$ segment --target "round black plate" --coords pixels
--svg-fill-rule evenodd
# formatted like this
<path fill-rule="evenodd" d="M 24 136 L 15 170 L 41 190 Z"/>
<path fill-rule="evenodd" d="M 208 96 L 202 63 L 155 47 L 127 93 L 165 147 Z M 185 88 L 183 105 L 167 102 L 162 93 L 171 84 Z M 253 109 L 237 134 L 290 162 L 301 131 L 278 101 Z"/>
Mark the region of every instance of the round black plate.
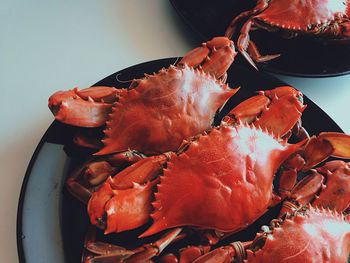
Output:
<path fill-rule="evenodd" d="M 343 75 L 350 73 L 350 41 L 344 44 L 340 44 L 336 41 L 323 42 L 304 37 L 300 37 L 288 40 L 282 38 L 278 35 L 266 32 L 261 30 L 251 32 L 251 37 L 257 45 L 262 54 L 281 54 L 280 58 L 267 62 L 259 64 L 259 68 L 274 73 L 305 77 L 326 77 Z M 252 0 L 218 0 L 214 1 L 210 0 L 169 0 L 178 13 L 184 20 L 197 34 L 200 42 L 205 41 L 219 35 L 223 35 L 232 18 L 243 11 L 253 8 L 256 1 Z M 240 55 L 236 60 L 243 61 Z"/>
<path fill-rule="evenodd" d="M 24 178 L 19 201 L 17 223 L 17 234 L 18 250 L 20 262 L 61 262 L 58 254 L 63 253 L 66 262 L 79 262 L 83 246 L 83 239 L 89 225 L 85 207 L 68 193 L 64 187 L 64 183 L 71 169 L 80 164 L 85 159 L 80 155 L 66 155 L 62 147 L 70 141 L 76 128 L 59 123 L 55 121 L 45 133 L 33 155 Z M 244 99 L 254 95 L 256 91 L 286 85 L 281 81 L 264 73 L 234 65 L 229 71 L 228 83 L 232 87 L 241 86 L 240 91 L 230 99 L 220 115 L 216 119 L 217 124 L 221 117 L 232 107 Z M 140 64 L 120 71 L 109 76 L 95 84 L 119 87 L 128 87 L 126 81 L 142 77 L 144 73 L 150 74 L 175 62 L 178 58 L 168 58 Z M 312 134 L 316 134 L 322 131 L 342 131 L 339 127 L 331 118 L 309 99 L 305 97 L 305 102 L 308 106 L 302 117 L 305 128 Z M 258 229 L 260 223 L 254 226 L 250 232 L 241 233 L 239 239 L 251 238 Z M 59 229 L 49 237 L 53 242 L 45 242 L 43 238 L 47 237 L 52 228 Z M 40 232 L 33 228 L 39 224 Z M 42 249 L 42 244 L 46 245 L 46 249 Z M 52 218 L 58 219 L 53 224 Z M 105 239 L 113 238 L 113 234 Z M 44 203 L 38 206 L 36 202 Z M 39 169 L 44 170 L 41 175 Z M 34 200 L 35 197 L 43 200 Z"/>

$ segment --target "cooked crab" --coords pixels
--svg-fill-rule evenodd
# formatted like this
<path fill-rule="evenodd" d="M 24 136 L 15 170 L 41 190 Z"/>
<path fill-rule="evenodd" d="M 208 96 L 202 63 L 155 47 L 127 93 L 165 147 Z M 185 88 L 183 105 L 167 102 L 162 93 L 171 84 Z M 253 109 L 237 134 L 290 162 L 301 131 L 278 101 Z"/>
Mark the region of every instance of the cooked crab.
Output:
<path fill-rule="evenodd" d="M 81 90 L 76 88 L 68 91 L 58 91 L 49 98 L 49 107 L 57 120 L 70 125 L 85 127 L 97 127 L 105 125 L 104 132 L 103 147 L 96 154 L 101 155 L 132 150 L 136 150 L 145 154 L 159 154 L 164 152 L 177 150 L 184 139 L 194 136 L 209 128 L 212 124 L 215 114 L 238 89 L 230 89 L 224 82 L 226 71 L 234 60 L 236 53 L 232 41 L 224 37 L 216 37 L 185 55 L 176 65 L 161 69 L 158 73 L 147 75 L 143 78 L 133 80 L 128 89 L 118 89 L 111 87 L 93 87 Z M 79 137 L 78 142 L 83 145 L 95 145 Z"/>
<path fill-rule="evenodd" d="M 350 38 L 350 1 L 346 0 L 312 0 L 308 1 L 292 0 L 257 0 L 256 6 L 252 9 L 244 12 L 234 18 L 227 29 L 225 34 L 228 38 L 232 37 L 236 30 L 238 25 L 242 20 L 246 19 L 240 30 L 240 35 L 237 43 L 237 47 L 240 52 L 251 65 L 255 67 L 255 62 L 264 62 L 278 57 L 280 55 L 269 55 L 261 56 L 254 42 L 250 40 L 249 33 L 253 28 L 256 28 L 272 32 L 281 32 L 284 36 L 293 37 L 300 35 L 309 35 L 317 37 L 330 38 Z"/>

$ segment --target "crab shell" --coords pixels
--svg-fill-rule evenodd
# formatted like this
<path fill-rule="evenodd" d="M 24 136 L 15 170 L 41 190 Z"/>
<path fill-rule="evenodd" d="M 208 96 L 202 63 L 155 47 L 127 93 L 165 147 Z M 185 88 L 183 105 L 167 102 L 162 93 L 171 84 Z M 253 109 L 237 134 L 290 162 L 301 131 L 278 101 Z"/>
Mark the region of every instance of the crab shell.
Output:
<path fill-rule="evenodd" d="M 344 215 L 328 210 L 309 207 L 304 213 L 298 213 L 284 220 L 280 226 L 274 227 L 268 235 L 265 243 L 262 248 L 254 252 L 247 250 L 247 259 L 245 262 L 259 263 L 266 262 L 274 263 L 287 262 L 302 262 L 307 263 L 332 262 L 336 263 L 347 262 L 350 251 L 350 223 L 344 219 Z"/>
<path fill-rule="evenodd" d="M 330 22 L 348 17 L 350 17 L 350 5 L 349 1 L 337 0 L 309 0 L 305 1 L 295 0 L 270 0 L 268 3 L 268 7 L 262 12 L 253 18 L 257 20 L 269 25 L 286 29 L 300 31 L 307 31 L 314 26 L 319 25 L 326 25 Z"/>
<path fill-rule="evenodd" d="M 216 112 L 238 89 L 231 89 L 227 86 L 210 75 L 199 69 L 194 69 L 185 65 L 181 67 L 171 66 L 145 78 L 133 81 L 131 85 L 132 89 L 125 92 L 113 106 L 105 131 L 104 147 L 96 154 L 101 155 L 134 149 L 145 154 L 155 154 L 170 151 L 176 151 L 184 139 L 199 134 L 210 127 Z"/>
<path fill-rule="evenodd" d="M 301 147 L 303 141 L 293 145 L 277 139 L 273 135 L 249 125 L 230 126 L 223 123 L 219 128 L 214 128 L 206 135 L 201 136 L 197 141 L 192 142 L 187 150 L 169 162 L 160 181 L 153 205 L 155 212 L 151 215 L 154 221 L 151 227 L 141 236 L 148 236 L 169 228 L 188 225 L 206 229 L 214 229 L 226 232 L 237 231 L 249 225 L 265 212 L 272 201 L 272 182 L 276 171 L 283 161 Z"/>

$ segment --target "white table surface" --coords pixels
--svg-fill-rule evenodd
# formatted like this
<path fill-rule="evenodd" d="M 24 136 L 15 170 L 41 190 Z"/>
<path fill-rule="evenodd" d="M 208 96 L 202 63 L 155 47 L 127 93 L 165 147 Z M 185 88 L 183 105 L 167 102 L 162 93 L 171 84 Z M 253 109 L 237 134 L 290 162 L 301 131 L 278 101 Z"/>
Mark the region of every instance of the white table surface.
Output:
<path fill-rule="evenodd" d="M 174 11 L 168 0 L 124 0 L 86 1 L 2 0 L 0 4 L 0 128 L 1 141 L 0 152 L 1 181 L 0 188 L 0 246 L 1 262 L 17 262 L 16 231 L 16 220 L 18 199 L 21 185 L 28 163 L 39 140 L 53 119 L 47 107 L 47 100 L 50 94 L 59 89 L 67 89 L 75 86 L 86 87 L 108 75 L 126 67 L 142 62 L 166 57 L 181 56 L 196 45 L 194 37 Z M 345 132 L 350 133 L 349 113 L 350 109 L 350 76 L 321 79 L 313 79 L 281 77 L 286 81 L 298 88 L 329 114 Z"/>

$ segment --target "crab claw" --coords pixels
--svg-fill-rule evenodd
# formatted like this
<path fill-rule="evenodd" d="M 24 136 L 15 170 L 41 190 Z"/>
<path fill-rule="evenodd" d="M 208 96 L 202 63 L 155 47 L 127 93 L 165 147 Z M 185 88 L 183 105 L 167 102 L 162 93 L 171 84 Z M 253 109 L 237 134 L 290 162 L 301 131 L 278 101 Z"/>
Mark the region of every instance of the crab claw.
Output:
<path fill-rule="evenodd" d="M 304 149 L 300 153 L 293 156 L 283 164 L 285 169 L 281 171 L 279 186 L 279 190 L 283 197 L 290 197 L 301 204 L 306 204 L 310 202 L 323 185 L 324 178 L 328 178 L 327 174 L 324 170 L 328 168 L 332 171 L 336 170 L 340 165 L 339 161 L 333 163 L 329 163 L 323 168 L 317 168 L 317 172 L 314 171 L 302 180 L 294 187 L 297 177 L 298 171 L 307 171 L 324 161 L 331 156 L 346 159 L 350 159 L 350 136 L 342 133 L 332 132 L 325 132 L 315 136 L 311 137 L 308 141 Z M 320 171 L 324 172 L 321 176 Z"/>
<path fill-rule="evenodd" d="M 292 190 L 288 200 L 284 203 L 280 213 L 280 215 L 293 212 L 303 206 L 310 204 L 315 207 L 320 207 L 341 213 L 346 211 L 350 206 L 350 164 L 340 160 L 337 160 L 328 162 L 315 170 L 312 170 L 311 174 L 303 178 Z"/>
<path fill-rule="evenodd" d="M 313 205 L 314 206 L 327 208 L 341 212 L 345 211 L 350 205 L 350 164 L 343 161 L 336 160 L 327 163 L 323 166 L 317 169 L 318 172 L 322 174 L 327 178 L 326 182 L 326 186 L 323 188 L 318 197 L 314 200 Z"/>
<path fill-rule="evenodd" d="M 190 51 L 182 58 L 178 64 L 180 66 L 185 64 L 191 67 L 198 68 L 202 68 L 206 72 L 213 75 L 218 79 L 223 77 L 228 69 L 232 64 L 237 53 L 236 52 L 232 41 L 226 37 L 216 37 L 211 40 L 202 44 L 202 46 L 196 48 Z"/>
<path fill-rule="evenodd" d="M 147 183 L 144 185 L 140 185 L 135 183 L 133 188 L 118 190 L 113 190 L 113 197 L 106 203 L 104 208 L 107 214 L 107 226 L 105 230 L 105 234 L 116 232 L 121 232 L 127 230 L 133 229 L 143 225 L 149 220 L 152 209 L 151 203 L 153 196 L 154 187 L 158 182 L 158 180 L 153 180 L 155 181 Z"/>
<path fill-rule="evenodd" d="M 302 95 L 299 91 L 289 86 L 282 86 L 272 90 L 262 91 L 257 95 L 242 102 L 230 111 L 229 115 L 232 119 L 250 123 L 254 123 L 254 125 L 268 130 L 277 136 L 282 137 L 288 133 L 297 123 L 300 118 L 302 113 L 306 107 L 301 101 Z"/>
<path fill-rule="evenodd" d="M 132 188 L 116 190 L 112 188 L 108 179 L 105 184 L 97 191 L 93 194 L 88 203 L 87 207 L 91 223 L 105 229 L 105 234 L 116 232 L 116 233 L 136 228 L 146 223 L 149 219 L 149 215 L 152 209 L 151 202 L 154 186 L 157 184 L 158 180 L 141 185 L 135 183 Z M 107 222 L 103 220 L 105 213 L 107 216 Z"/>
<path fill-rule="evenodd" d="M 324 132 L 316 136 L 312 137 L 309 141 L 305 148 L 303 155 L 306 162 L 305 166 L 303 170 L 307 170 L 311 168 L 325 160 L 331 156 L 341 158 L 350 159 L 350 136 L 346 134 L 342 133 L 332 132 Z"/>
<path fill-rule="evenodd" d="M 122 91 L 113 87 L 97 86 L 79 90 L 76 88 L 66 91 L 59 91 L 50 96 L 47 104 L 55 117 L 55 119 L 66 124 L 82 127 L 98 127 L 104 125 L 112 108 L 112 104 L 117 98 L 117 94 Z"/>
<path fill-rule="evenodd" d="M 160 173 L 164 165 L 170 156 L 166 155 L 153 156 L 140 160 L 117 174 L 113 177 L 108 177 L 104 184 L 96 191 L 92 194 L 87 207 L 90 218 L 91 224 L 105 228 L 104 216 L 107 215 L 107 227 L 104 233 L 120 232 L 141 226 L 149 220 L 149 215 L 152 209 L 151 202 L 154 187 L 158 181 L 157 177 Z"/>
<path fill-rule="evenodd" d="M 107 177 L 111 174 L 115 173 L 116 168 L 111 166 L 108 162 L 104 161 L 89 161 L 84 164 L 81 168 L 74 172 L 71 177 L 67 181 L 67 188 L 70 193 L 83 203 L 87 203 L 91 197 L 94 188 L 104 182 Z"/>

